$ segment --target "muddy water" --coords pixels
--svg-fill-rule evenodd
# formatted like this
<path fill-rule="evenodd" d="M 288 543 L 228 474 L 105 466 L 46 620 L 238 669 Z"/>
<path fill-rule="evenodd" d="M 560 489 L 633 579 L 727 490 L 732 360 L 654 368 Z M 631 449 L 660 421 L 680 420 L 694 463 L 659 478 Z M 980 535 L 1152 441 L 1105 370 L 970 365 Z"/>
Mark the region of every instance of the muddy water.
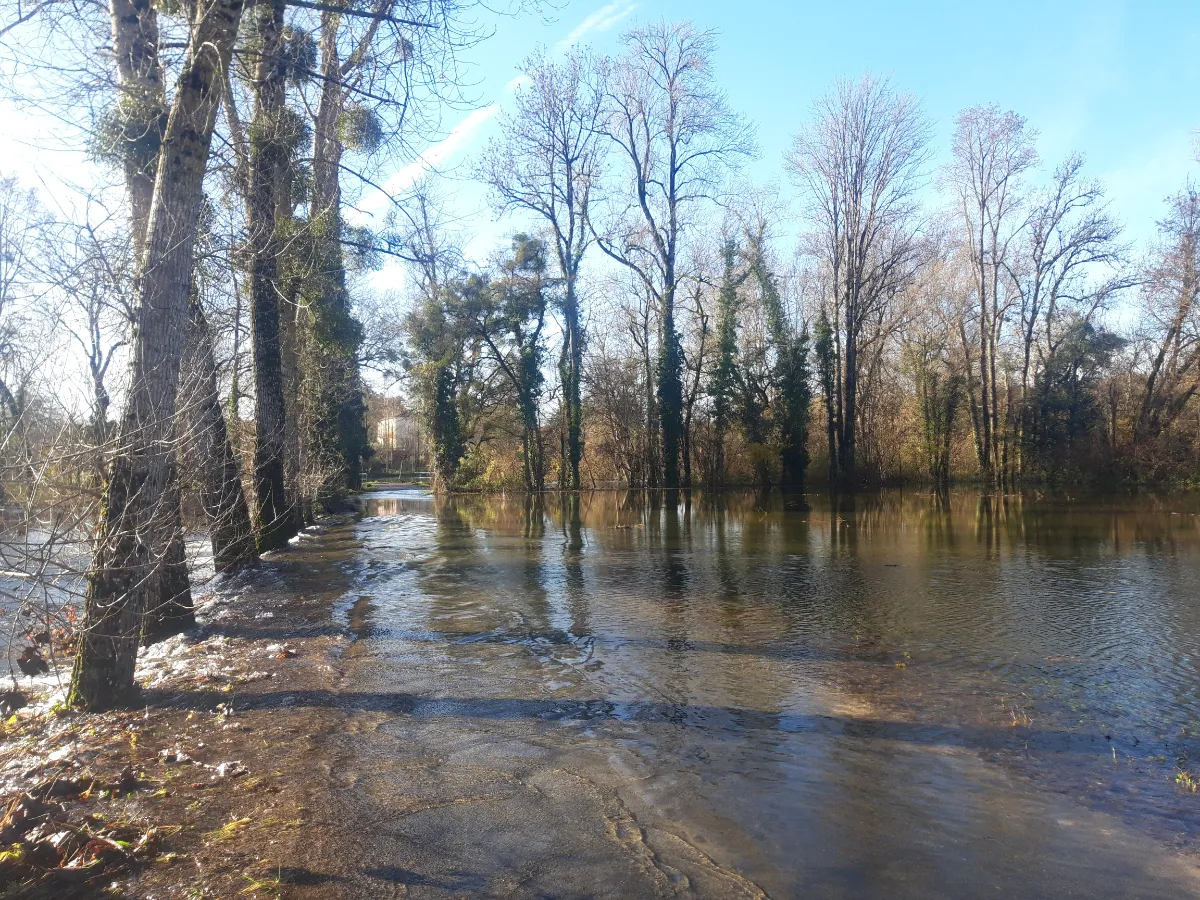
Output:
<path fill-rule="evenodd" d="M 735 495 L 668 504 L 621 494 L 586 495 L 575 505 L 507 498 L 436 501 L 417 491 L 369 495 L 342 570 L 351 583 L 340 608 L 356 639 L 341 700 L 352 714 L 334 749 L 340 797 L 362 822 L 352 892 L 359 896 L 700 897 L 1165 897 L 1200 896 L 1195 857 L 1200 799 L 1179 776 L 1200 776 L 1200 508 L 1188 497 L 1054 500 L 888 494 L 835 503 L 815 494 L 798 503 L 777 496 Z"/>

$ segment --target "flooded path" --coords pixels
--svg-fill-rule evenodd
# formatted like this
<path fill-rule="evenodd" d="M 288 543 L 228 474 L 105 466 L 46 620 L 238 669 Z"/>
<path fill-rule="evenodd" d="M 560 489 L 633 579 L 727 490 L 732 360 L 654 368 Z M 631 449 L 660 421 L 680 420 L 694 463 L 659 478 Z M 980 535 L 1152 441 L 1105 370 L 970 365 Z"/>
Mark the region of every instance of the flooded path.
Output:
<path fill-rule="evenodd" d="M 1196 856 L 1200 800 L 1187 781 L 1200 763 L 1200 511 L 1194 499 L 1050 502 L 957 495 L 943 502 L 922 494 L 885 494 L 838 507 L 813 494 L 802 509 L 777 496 L 736 495 L 668 507 L 620 493 L 585 496 L 577 507 L 478 497 L 438 502 L 417 491 L 368 495 L 361 522 L 340 526 L 343 624 L 356 636 L 340 693 L 307 701 L 347 709 L 347 724 L 330 746 L 337 801 L 355 820 L 354 896 L 658 897 L 1200 897 Z"/>

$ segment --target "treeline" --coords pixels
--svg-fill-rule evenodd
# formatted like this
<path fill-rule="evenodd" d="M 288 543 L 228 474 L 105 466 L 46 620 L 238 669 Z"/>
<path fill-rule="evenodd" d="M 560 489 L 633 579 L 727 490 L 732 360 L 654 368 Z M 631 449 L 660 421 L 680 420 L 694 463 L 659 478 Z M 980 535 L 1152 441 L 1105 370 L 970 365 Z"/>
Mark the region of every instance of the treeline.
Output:
<path fill-rule="evenodd" d="M 1043 164 L 1033 130 L 1018 114 L 982 105 L 959 113 L 945 154 L 917 100 L 882 80 L 838 81 L 801 120 L 784 168 L 798 192 L 800 246 L 782 246 L 778 189 L 747 186 L 739 171 L 754 149 L 753 130 L 729 105 L 711 65 L 715 36 L 686 24 L 661 23 L 630 31 L 617 58 L 598 58 L 586 50 L 529 60 L 511 109 L 476 168 L 502 214 L 512 214 L 521 233 L 490 267 L 465 263 L 432 186 L 413 199 L 412 227 L 395 236 L 410 257 L 417 294 L 407 324 L 408 394 L 426 426 L 442 486 L 454 489 L 801 485 L 811 458 L 814 478 L 846 487 L 887 482 L 969 480 L 999 487 L 1041 482 L 1195 480 L 1200 456 L 1200 314 L 1197 271 L 1200 195 L 1189 183 L 1166 202 L 1152 247 L 1131 247 L 1080 154 Z"/>

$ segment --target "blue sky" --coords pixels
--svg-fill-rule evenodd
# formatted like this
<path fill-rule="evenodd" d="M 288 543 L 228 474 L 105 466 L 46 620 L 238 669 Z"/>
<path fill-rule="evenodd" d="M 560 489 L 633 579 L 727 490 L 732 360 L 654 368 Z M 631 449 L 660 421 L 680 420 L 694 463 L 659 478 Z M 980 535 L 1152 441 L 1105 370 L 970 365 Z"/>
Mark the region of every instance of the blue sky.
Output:
<path fill-rule="evenodd" d="M 994 102 L 1025 115 L 1040 134 L 1039 148 L 1047 167 L 1076 149 L 1088 155 L 1088 172 L 1106 183 L 1115 210 L 1134 240 L 1150 238 L 1164 198 L 1200 170 L 1192 147 L 1200 122 L 1200 3 L 1164 0 L 1137 3 L 1124 0 L 1012 0 L 1006 3 L 924 2 L 854 2 L 792 3 L 745 0 L 735 5 L 724 0 L 560 0 L 549 21 L 530 15 L 497 20 L 495 36 L 468 53 L 477 110 L 445 110 L 443 123 L 451 138 L 429 150 L 429 158 L 452 177 L 449 186 L 464 229 L 476 235 L 468 250 L 485 257 L 505 233 L 521 226 L 518 221 L 493 222 L 482 189 L 466 180 L 468 164 L 495 129 L 496 114 L 509 96 L 522 59 L 538 45 L 553 49 L 577 40 L 603 52 L 617 52 L 620 34 L 637 21 L 686 18 L 720 33 L 715 71 L 733 106 L 757 125 L 761 155 L 747 169 L 754 181 L 779 183 L 785 195 L 790 193 L 781 158 L 815 98 L 836 78 L 869 72 L 890 76 L 897 88 L 918 94 L 935 126 L 935 147 L 941 159 L 947 151 L 955 113 L 970 104 Z M 56 177 L 87 182 L 88 166 L 77 154 L 53 149 L 53 140 L 40 131 L 44 123 L 0 107 L 0 171 L 13 172 L 53 193 Z M 386 165 L 381 177 L 399 185 L 417 170 Z M 380 198 L 363 197 L 364 208 L 382 209 Z M 395 280 L 391 271 L 376 279 L 380 285 Z"/>
<path fill-rule="evenodd" d="M 495 37 L 472 52 L 480 109 L 471 114 L 450 113 L 446 125 L 460 124 L 451 141 L 433 150 L 440 171 L 465 179 L 468 162 L 495 130 L 495 118 L 525 55 L 539 45 L 554 49 L 576 39 L 602 52 L 617 52 L 622 31 L 642 20 L 687 18 L 720 34 L 715 70 L 733 106 L 757 125 L 761 154 L 748 168 L 754 181 L 778 183 L 789 194 L 781 158 L 815 98 L 836 78 L 870 72 L 891 77 L 896 88 L 919 95 L 935 127 L 935 147 L 940 162 L 947 153 L 955 114 L 965 106 L 993 102 L 1026 116 L 1040 134 L 1039 149 L 1047 169 L 1073 150 L 1086 153 L 1089 173 L 1105 182 L 1116 213 L 1126 223 L 1129 237 L 1142 242 L 1151 236 L 1164 199 L 1198 171 L 1193 145 L 1200 123 L 1200 5 L 1194 2 L 1146 2 L 1051 0 L 982 4 L 958 2 L 857 2 L 793 3 L 746 0 L 738 4 L 714 0 L 571 0 L 547 22 L 529 16 L 499 21 Z M 481 256 L 516 222 L 493 223 L 479 188 L 455 179 L 452 190 L 466 227 L 479 235 L 469 249 Z"/>

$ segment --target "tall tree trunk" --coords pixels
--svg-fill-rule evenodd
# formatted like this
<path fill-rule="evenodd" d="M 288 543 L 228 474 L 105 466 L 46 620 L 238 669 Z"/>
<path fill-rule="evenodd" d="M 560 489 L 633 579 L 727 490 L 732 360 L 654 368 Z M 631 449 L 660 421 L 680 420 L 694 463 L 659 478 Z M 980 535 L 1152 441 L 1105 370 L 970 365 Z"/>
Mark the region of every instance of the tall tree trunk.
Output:
<path fill-rule="evenodd" d="M 363 457 L 369 449 L 365 425 L 365 409 L 358 358 L 362 328 L 352 315 L 341 236 L 341 161 L 345 148 L 339 125 L 345 106 L 344 79 L 366 52 L 377 22 L 345 61 L 341 59 L 338 38 L 342 16 L 328 10 L 321 16 L 320 58 L 323 81 L 314 130 L 312 187 L 309 218 L 318 224 L 320 274 L 310 311 L 314 351 L 321 363 L 311 369 L 310 388 L 305 392 L 313 408 L 309 410 L 310 436 L 315 454 L 314 463 L 322 468 L 321 505 L 328 507 L 341 506 L 346 490 L 361 490 Z"/>
<path fill-rule="evenodd" d="M 154 192 L 155 175 L 167 120 L 167 107 L 162 68 L 158 54 L 159 32 L 156 7 L 148 0 L 111 0 L 110 15 L 119 94 L 118 107 L 125 142 L 120 151 L 130 205 L 134 258 L 142 260 Z M 142 639 L 150 642 L 195 625 L 185 554 L 178 466 L 174 461 L 170 468 L 168 491 L 163 496 L 164 511 L 168 518 L 165 528 L 167 544 L 159 549 L 161 564 L 156 572 L 157 596 L 147 607 Z M 101 374 L 97 381 L 98 398 L 103 417 L 102 430 L 107 431 L 106 413 L 108 401 Z"/>
<path fill-rule="evenodd" d="M 166 542 L 154 576 L 157 585 L 142 616 L 142 642 L 147 645 L 195 626 L 196 622 L 186 559 L 186 551 L 181 513 L 181 493 L 177 458 L 178 449 L 175 445 L 171 454 L 165 492 L 162 497 L 167 531 Z"/>
<path fill-rule="evenodd" d="M 857 332 L 852 317 L 848 311 L 845 347 L 845 364 L 842 432 L 839 444 L 839 480 L 843 487 L 852 488 L 856 486 L 856 443 L 857 421 L 858 363 Z"/>
<path fill-rule="evenodd" d="M 655 367 L 652 359 L 650 343 L 649 312 L 647 312 L 641 324 L 641 345 L 645 382 L 646 437 L 644 451 L 642 479 L 642 488 L 653 488 L 659 486 L 659 430 L 660 416 L 657 401 L 658 392 L 656 386 Z"/>
<path fill-rule="evenodd" d="M 163 71 L 158 55 L 159 33 L 156 8 L 150 0 L 110 0 L 110 12 L 114 57 L 118 79 L 118 107 L 124 143 L 119 149 L 131 206 L 135 255 L 139 255 L 152 205 L 156 169 L 167 117 Z"/>
<path fill-rule="evenodd" d="M 280 59 L 285 5 L 284 0 L 273 0 L 270 7 L 263 10 L 259 26 L 260 53 L 256 70 L 254 118 L 250 128 L 250 170 L 247 203 L 247 225 L 250 256 L 250 288 L 256 396 L 256 437 L 254 455 L 254 477 L 260 549 L 269 550 L 283 546 L 298 530 L 295 506 L 287 496 L 284 473 L 286 423 L 280 342 L 279 281 L 280 244 L 276 231 L 277 194 L 284 155 L 277 132 L 284 111 L 285 73 Z"/>
<path fill-rule="evenodd" d="M 662 339 L 660 351 L 658 379 L 658 400 L 661 435 L 663 486 L 669 490 L 678 489 L 680 485 L 680 455 L 682 436 L 682 407 L 683 395 L 681 374 L 682 356 L 679 336 L 675 326 L 673 303 L 673 292 L 669 287 L 663 298 Z"/>
<path fill-rule="evenodd" d="M 298 504 L 299 526 L 312 525 L 313 517 L 312 505 L 303 486 L 304 454 L 303 435 L 306 412 L 303 400 L 304 382 L 300 365 L 302 333 L 300 287 L 294 284 L 289 286 L 288 295 L 289 301 L 280 315 L 281 363 L 284 387 L 285 416 L 288 426 L 285 433 L 284 464 L 285 493 Z"/>
<path fill-rule="evenodd" d="M 161 499 L 168 489 L 171 458 L 170 443 L 191 278 L 195 235 L 203 199 L 203 182 L 220 95 L 242 12 L 242 0 L 218 0 L 199 10 L 163 140 L 145 244 L 134 287 L 135 325 L 131 350 L 129 388 L 119 429 L 120 452 L 114 459 L 100 519 L 82 627 L 72 675 L 69 702 L 92 710 L 126 701 L 132 694 L 141 617 L 154 593 L 155 548 L 167 545 L 169 519 Z"/>
<path fill-rule="evenodd" d="M 578 491 L 581 485 L 580 470 L 583 448 L 581 387 L 582 357 L 582 335 L 576 286 L 577 273 L 571 272 L 567 277 L 564 305 L 564 365 L 563 385 L 566 420 L 566 437 L 568 469 L 565 488 L 572 491 Z"/>
<path fill-rule="evenodd" d="M 992 289 L 993 304 L 991 317 L 991 332 L 989 342 L 989 382 L 991 394 L 990 402 L 991 410 L 991 448 L 990 455 L 992 467 L 992 483 L 998 485 L 1003 481 L 1003 462 L 1001 450 L 1002 427 L 1001 423 L 999 399 L 997 362 L 999 342 L 1000 311 L 996 301 L 998 289 L 998 278 L 994 273 Z"/>
<path fill-rule="evenodd" d="M 187 344 L 185 348 L 179 406 L 190 410 L 185 446 L 191 451 L 186 454 L 199 474 L 199 496 L 209 525 L 215 571 L 228 572 L 252 563 L 257 559 L 253 528 L 243 488 L 238 458 L 230 442 L 221 406 L 210 331 L 198 297 L 194 292 L 189 304 Z"/>
<path fill-rule="evenodd" d="M 980 419 L 982 428 L 977 440 L 977 448 L 982 477 L 987 483 L 991 484 L 993 467 L 991 454 L 992 442 L 992 416 L 991 409 L 989 329 L 986 302 L 981 295 L 980 328 L 980 395 L 979 399 Z M 981 278 L 985 277 L 981 272 Z"/>

